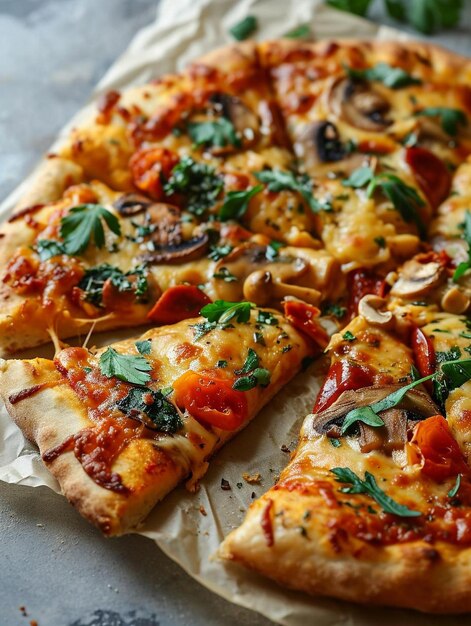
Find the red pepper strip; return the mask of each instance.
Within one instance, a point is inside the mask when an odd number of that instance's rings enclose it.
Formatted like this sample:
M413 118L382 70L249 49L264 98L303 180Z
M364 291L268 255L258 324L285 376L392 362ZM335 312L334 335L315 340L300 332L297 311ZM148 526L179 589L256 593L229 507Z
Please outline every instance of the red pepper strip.
M182 409L186 409L196 420L227 431L237 430L246 420L248 413L248 405L245 392L232 389L233 380L218 378L210 374L198 374L190 369L177 379L173 385L176 404Z
M424 332L419 327L414 327L411 336L411 345L413 352L414 360L421 377L425 377L434 373L436 368L436 360L434 347L430 338L426 336ZM432 381L426 381L429 383Z
M469 468L458 444L452 434L445 418L440 415L436 415L418 423L414 429L412 439L408 445L408 462L422 463L421 471L429 477L438 482L445 480L458 474L469 474Z
M320 391L313 409L313 413L318 413L326 409L337 400L344 391L359 389L373 384L373 373L367 366L355 364L345 360L335 362L331 367Z
M385 295L387 286L385 281L370 271L363 269L358 269L348 273L348 283L350 287L348 306L348 312L351 320L358 314L358 304L363 297L368 294L374 294L382 297Z
M315 306L298 301L285 301L283 305L285 316L293 326L313 340L318 348L323 350L328 344L330 339L328 334L315 318L319 317L320 310Z
M168 149L155 147L142 149L133 154L129 162L129 166L133 179L134 185L147 194L154 200L160 201L165 199L165 195L163 181L169 178L174 167L178 164L179 160L178 154Z
M419 186L429 201L434 209L448 196L451 184L451 175L443 161L430 151L420 147L411 147L406 150L406 162L410 167Z
M190 318L199 316L202 307L211 302L210 298L202 291L197 287L193 285L178 285L167 289L157 301L147 316L147 319L158 324L172 324Z

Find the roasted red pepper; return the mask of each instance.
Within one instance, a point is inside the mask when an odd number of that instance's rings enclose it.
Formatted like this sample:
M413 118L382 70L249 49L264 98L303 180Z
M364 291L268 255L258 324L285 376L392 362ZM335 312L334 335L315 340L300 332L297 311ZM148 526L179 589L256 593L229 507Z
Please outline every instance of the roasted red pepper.
M202 291L197 287L193 285L178 285L167 289L157 301L147 316L149 320L158 324L171 324L193 317L199 316L201 308L211 302L210 298Z
M444 162L427 149L419 147L411 147L406 150L406 162L410 167L419 186L429 201L434 209L448 196L451 184L451 175Z
M283 303L284 313L287 319L292 323L294 327L305 334L314 341L317 347L323 349L328 345L329 337L327 333L316 319L320 315L320 310L316 307L300 301L287 301Z
M313 412L317 413L323 411L336 401L344 391L359 389L373 384L373 374L367 366L352 363L346 360L342 360L334 363L331 367L320 391L313 409Z

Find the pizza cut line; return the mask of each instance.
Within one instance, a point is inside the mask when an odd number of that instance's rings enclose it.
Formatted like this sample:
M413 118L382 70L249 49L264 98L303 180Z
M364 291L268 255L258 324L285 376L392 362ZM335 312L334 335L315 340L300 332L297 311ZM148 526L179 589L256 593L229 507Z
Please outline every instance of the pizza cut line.
M13 419L38 449L68 499L107 535L119 534L138 524L158 501L183 480L194 489L214 452L246 425L277 392L290 393L290 381L308 361L325 353L330 366L301 430L298 447L276 485L251 505L244 522L224 539L219 555L257 571L291 588L357 602L447 613L470 611L471 501L469 459L471 452L471 123L471 61L429 45L417 43L267 41L240 43L200 58L182 72L127 91L103 95L90 119L72 131L40 167L36 180L0 232L0 341L1 361L0 392ZM65 345L62 340L93 331L144 325L152 326L142 335L97 350ZM17 351L51 341L57 347L54 359L10 359ZM329 338L327 320L337 328Z

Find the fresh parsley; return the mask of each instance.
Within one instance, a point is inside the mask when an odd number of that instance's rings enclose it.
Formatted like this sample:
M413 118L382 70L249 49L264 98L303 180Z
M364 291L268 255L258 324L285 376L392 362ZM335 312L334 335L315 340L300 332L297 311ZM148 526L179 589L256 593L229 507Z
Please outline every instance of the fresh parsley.
M271 325L276 326L278 323L278 318L269 311L261 310L258 311L257 319L257 323L267 325Z
M322 314L326 316L332 316L340 319L344 317L347 311L347 308L338 304L332 303L325 303L322 308Z
M229 32L236 40L241 41L245 40L257 30L258 26L257 18L253 15L249 15L229 29Z
M260 361L256 352L251 348L249 347L246 359L241 370L237 370L235 374L246 374L236 380L233 385L233 389L243 391L247 391L259 385L265 388L270 382L270 372L266 369L260 367Z
M112 284L119 292L134 291L135 296L139 301L144 301L147 295L148 291L147 270L145 266L141 265L125 273L118 268L106 263L86 270L84 275L78 284L78 287L85 292L85 299L99 307L103 307L103 289L106 281L110 280ZM130 277L135 277L134 281L130 281Z
M37 241L35 247L41 261L45 261L55 256L61 255L66 253L64 246L62 243L55 240L42 239Z
M241 147L241 142L234 126L230 120L224 117L221 117L217 119L201 122L190 122L187 126L189 135L196 146L216 147L220 148L230 145L237 147Z
M225 324L233 320L237 321L239 323L247 323L250 318L251 309L256 305L250 302L240 302L236 303L222 300L216 300L214 303L208 304L202 308L200 314L210 322L216 322L221 324Z
M356 69L345 66L345 70L348 76L354 80L363 80L380 82L392 89L397 89L413 85L421 84L421 80L415 78L399 67L393 67L386 63L382 62L370 68L364 69Z
M142 355L146 355L150 354L151 350L152 343L151 340L144 340L140 341L136 341L135 344L137 351Z
M166 399L165 390L155 391L145 388L132 388L125 397L118 401L116 407L127 416L136 418L143 415L150 420L150 424L147 420L142 420L145 424L154 429L163 432L170 433L174 433L181 429L183 425L182 421L178 412L174 405Z
M109 347L100 357L99 362L99 367L102 374L109 378L115 377L123 381L138 385L144 385L150 381L151 377L149 373L152 369L151 364L142 356L126 355L118 353L114 348Z
M398 177L392 174L383 172L376 176L370 167L360 167L352 173L350 177L342 181L342 184L347 187L359 188L366 187L366 191L367 197L371 198L376 190L378 189L390 200L394 207L400 214L403 220L408 223L412 222L416 224L420 237L424 239L426 232L425 226L420 217L418 211L418 209L426 204L414 188L408 185Z
M183 156L180 161L173 169L169 179L164 186L164 190L167 195L180 194L184 194L186 209L190 212L198 216L202 215L215 204L224 186L223 179L217 175L214 168L206 164L197 162L188 156Z
M350 332L352 331L346 331L342 336L343 339L347 341L352 342L356 340L356 337Z
M250 199L263 190L263 185L258 185L247 190L241 191L229 191L219 212L219 217L221 221L234 220L240 220L244 215L248 207Z
M84 252L93 238L96 248L102 248L105 243L105 235L103 223L118 237L121 233L121 228L118 218L104 207L97 204L83 204L71 208L68 214L61 219L60 230L60 234L64 242L64 249L67 254L72 255L76 255Z
M416 112L415 116L439 117L442 129L449 135L455 137L458 132L458 127L467 125L467 116L462 110L454 108L440 107L427 107Z
M381 507L384 512L396 515L402 517L417 517L422 514L418 511L413 510L396 502L389 496L377 485L375 477L371 473L366 471L363 480L350 469L346 467L338 467L330 470L335 475L338 482L353 485L350 487L341 487L340 492L348 494L364 494L373 498Z
M461 474L458 474L456 477L455 483L453 487L449 490L447 494L449 498L454 498L457 494L459 490L461 483Z
M264 170L254 173L255 177L263 183L267 184L269 191L278 192L285 190L290 190L298 192L307 203L314 213L321 211L331 211L332 207L330 203L325 201L319 201L313 196L312 189L312 180L305 174L295 174L289 171L275 170Z
M466 243L468 247L467 254L468 252L468 257L467 261L460 262L453 275L453 281L456 282L471 268L471 212L467 209L465 214L464 229L462 236Z

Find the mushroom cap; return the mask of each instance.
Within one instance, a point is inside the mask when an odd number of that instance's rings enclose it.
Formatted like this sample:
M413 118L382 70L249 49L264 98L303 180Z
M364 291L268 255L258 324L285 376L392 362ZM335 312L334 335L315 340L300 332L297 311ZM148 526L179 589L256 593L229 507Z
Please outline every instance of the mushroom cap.
M392 287L391 292L392 296L412 297L421 296L431 291L440 285L446 279L446 270L440 262L432 261L425 263L421 263L416 259L411 259L405 263L399 271L399 278Z

